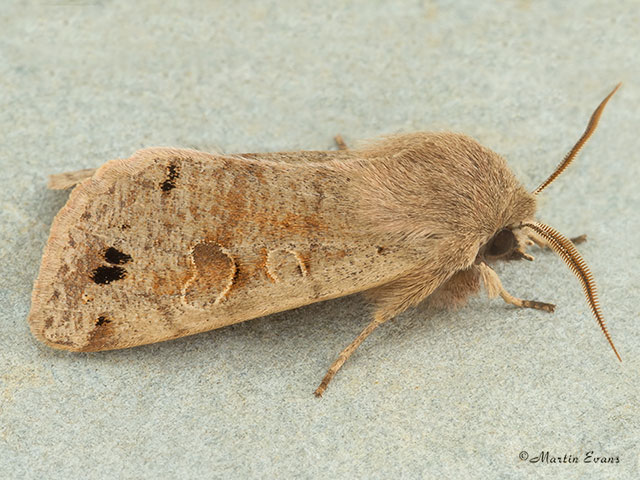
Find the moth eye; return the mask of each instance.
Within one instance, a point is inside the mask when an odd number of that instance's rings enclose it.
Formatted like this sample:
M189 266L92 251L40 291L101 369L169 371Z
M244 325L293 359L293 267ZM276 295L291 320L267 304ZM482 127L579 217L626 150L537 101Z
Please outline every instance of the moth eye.
M499 257L504 255L510 252L515 248L516 244L516 240L514 235L512 231L508 229L502 229L498 234L494 236L490 243L487 251L487 255L493 257Z

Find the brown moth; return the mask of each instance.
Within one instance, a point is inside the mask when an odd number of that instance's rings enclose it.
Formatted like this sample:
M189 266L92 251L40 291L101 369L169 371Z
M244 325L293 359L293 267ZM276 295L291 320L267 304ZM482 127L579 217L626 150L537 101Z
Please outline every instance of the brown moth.
M517 181L503 158L465 135L450 133L420 133L392 136L352 151L337 137L340 150L241 154L210 154L187 149L153 148L139 151L130 158L111 160L100 168L52 176L49 187L56 189L76 187L54 220L32 296L32 305L28 320L34 336L51 347L75 351L119 349L177 338L356 292L364 292L374 305L373 321L339 355L315 392L320 397L335 374L361 343L379 325L423 301L440 306L460 305L484 284L490 298L498 296L511 305L553 311L554 305L514 297L505 290L490 263L501 260L534 259L524 250L535 243L555 251L579 278L591 309L613 350L620 359L604 323L590 271L571 241L552 228L535 220L536 196L566 168L595 129L603 109L619 85L597 107L583 136L547 180L531 193Z

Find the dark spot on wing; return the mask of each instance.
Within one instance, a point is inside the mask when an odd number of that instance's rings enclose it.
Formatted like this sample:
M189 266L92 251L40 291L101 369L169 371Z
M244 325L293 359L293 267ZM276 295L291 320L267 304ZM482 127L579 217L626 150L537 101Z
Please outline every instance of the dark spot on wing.
M100 266L95 269L92 273L91 277L93 281L97 284L108 284L114 281L122 279L126 276L126 271L124 268L117 266Z
M120 251L113 247L109 247L105 252L104 255L105 260L109 263L117 265L121 265L131 261L133 257Z
M98 319L95 323L95 326L88 336L86 344L79 349L81 351L98 351L113 348L117 343L117 338L114 337L114 328L112 322L105 317L98 317ZM106 319L100 323L100 318Z
M160 187L164 192L168 192L177 186L175 182L179 177L179 167L174 164L170 164L167 168L166 176L165 180L161 183Z

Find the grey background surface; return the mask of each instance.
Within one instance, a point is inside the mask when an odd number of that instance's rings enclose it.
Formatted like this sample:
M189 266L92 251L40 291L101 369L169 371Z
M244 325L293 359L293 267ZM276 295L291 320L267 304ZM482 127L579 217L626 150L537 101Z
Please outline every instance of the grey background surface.
M637 2L462 1L454 2L180 2L178 7L149 2L53 1L4 3L0 19L0 262L0 477L5 478L468 478L638 478L640 471L639 425L638 236L640 19ZM605 317L624 362L618 363L591 315L577 280L553 253L534 252L536 262L515 262L496 269L512 294L557 303L556 314L516 309L481 295L456 312L410 311L378 330L349 361L320 400L311 394L338 352L369 322L367 305L358 297L344 298L162 344L96 354L75 354L51 350L33 339L26 323L31 291L52 219L69 194L45 190L48 174L100 165L146 146L167 145L230 152L333 148L332 135L341 132L349 143L383 134L421 130L451 130L467 133L504 156L525 186L537 187L579 137L594 107L619 80L625 83L604 114L601 126L576 163L541 197L539 218L569 236L587 232L590 241L579 247L597 279ZM518 459L520 453L577 456L579 464L536 464ZM582 461L586 452L620 459L616 464L587 464Z

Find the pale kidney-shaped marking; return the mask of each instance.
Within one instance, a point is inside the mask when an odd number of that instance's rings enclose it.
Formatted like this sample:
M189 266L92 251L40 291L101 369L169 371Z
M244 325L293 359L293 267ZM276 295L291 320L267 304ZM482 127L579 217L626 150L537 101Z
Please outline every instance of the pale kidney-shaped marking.
M308 269L305 261L302 255L297 251L287 248L279 248L268 251L265 265L265 269L268 277L275 283L290 279L308 276Z

